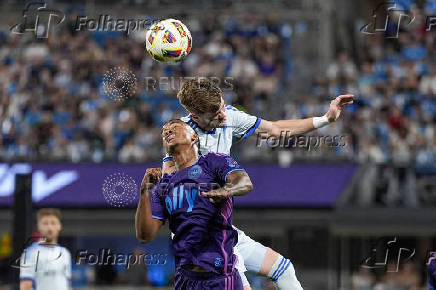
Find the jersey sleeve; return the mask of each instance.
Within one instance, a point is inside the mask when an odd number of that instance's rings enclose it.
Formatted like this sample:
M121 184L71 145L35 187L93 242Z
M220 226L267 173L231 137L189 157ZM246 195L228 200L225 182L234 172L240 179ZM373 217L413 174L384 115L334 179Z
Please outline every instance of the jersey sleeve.
M68 281L71 288L72 269L72 261L70 252L65 248L64 247L65 256L66 254L65 263L65 274Z
M160 181L157 185L152 188L152 190L149 195L151 208L153 218L165 221L166 218L164 206L163 207L162 201L160 197L160 191L159 189Z
M31 246L27 248L26 248L22 254L20 260L20 281L27 280L33 281L34 285L35 283L35 278L37 269L38 255L38 250L35 246Z
M209 153L207 157L208 165L216 174L218 179L222 182L225 183L229 174L235 171L246 171L230 156L225 154L215 153Z
M255 116L250 115L235 108L233 106L227 105L226 108L227 114L229 121L229 125L233 130L233 136L239 138L243 138L245 139L252 135L259 126L262 119Z

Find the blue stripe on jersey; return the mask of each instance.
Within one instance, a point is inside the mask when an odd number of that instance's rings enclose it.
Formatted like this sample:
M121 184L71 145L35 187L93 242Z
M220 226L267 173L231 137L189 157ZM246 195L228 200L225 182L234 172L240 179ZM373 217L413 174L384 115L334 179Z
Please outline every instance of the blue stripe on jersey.
M226 105L226 109L236 111L238 111L236 108L230 105Z
M255 124L254 124L244 136L243 138L245 139L247 138L254 133L255 130L259 127L261 120L262 119L258 117Z
M162 220L164 220L164 218L158 216L152 215L152 218Z

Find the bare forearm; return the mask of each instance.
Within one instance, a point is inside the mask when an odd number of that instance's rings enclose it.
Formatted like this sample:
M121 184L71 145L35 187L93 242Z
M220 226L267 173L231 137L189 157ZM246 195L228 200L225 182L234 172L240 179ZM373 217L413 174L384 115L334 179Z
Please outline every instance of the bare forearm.
M152 218L150 201L149 200L149 192L141 194L136 213L135 218L135 223L136 235L137 239L143 242L148 242L152 241L156 234L160 226L158 225L156 220Z
M315 129L313 125L313 118L305 118L307 119L291 120L281 120L273 122L278 128L279 130L275 132L274 136L277 137L288 132L288 136L295 135L304 134L309 132Z
M313 118L305 118L307 119L291 120L284 120L274 121L262 120L257 130L258 134L268 134L263 137L274 137L278 138L282 136L287 136L289 137L295 135L303 134L311 131L315 128L313 122Z
M226 185L225 184L224 189L228 192L230 196L243 196L249 193L253 188L252 182L251 181L249 177L246 173L245 171L236 171L229 175Z

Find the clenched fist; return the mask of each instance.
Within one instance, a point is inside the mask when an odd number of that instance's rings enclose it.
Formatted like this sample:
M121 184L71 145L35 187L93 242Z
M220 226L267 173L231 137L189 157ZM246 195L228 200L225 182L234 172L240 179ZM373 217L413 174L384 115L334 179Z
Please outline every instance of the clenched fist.
M146 171L141 183L141 194L143 194L149 191L153 186L157 184L157 183L160 179L162 175L162 171L161 168L147 168Z

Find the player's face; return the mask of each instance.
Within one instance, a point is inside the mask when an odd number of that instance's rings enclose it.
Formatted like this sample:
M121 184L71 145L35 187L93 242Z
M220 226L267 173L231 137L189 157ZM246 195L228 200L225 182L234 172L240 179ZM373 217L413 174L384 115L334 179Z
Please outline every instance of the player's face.
M165 125L163 128L162 133L163 144L168 153L172 147L178 145L184 144L188 145L192 144L193 140L192 132L190 132L185 124L180 122L176 122Z
M221 97L221 104L220 108L217 112L207 113L198 116L199 119L202 124L198 124L206 128L211 128L224 127L226 124L226 112L224 100Z
M38 230L46 242L50 243L56 241L58 237L61 230L61 224L59 220L56 216L52 215L48 215L41 217L41 218L38 222Z

